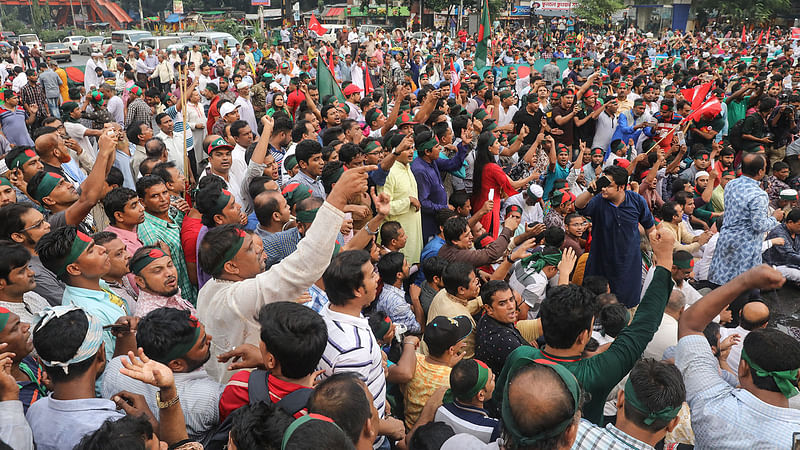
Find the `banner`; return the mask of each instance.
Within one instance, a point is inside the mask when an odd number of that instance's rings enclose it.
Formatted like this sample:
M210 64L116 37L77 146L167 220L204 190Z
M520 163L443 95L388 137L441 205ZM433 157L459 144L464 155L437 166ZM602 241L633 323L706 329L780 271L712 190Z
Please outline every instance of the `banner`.
M539 1L535 0L531 2L530 10L533 10L533 13L539 15L548 15L548 13L559 12L571 13L573 8L578 5L577 1L573 2L569 1Z
M254 6L263 6L267 7L271 6L271 0L251 0L251 5Z

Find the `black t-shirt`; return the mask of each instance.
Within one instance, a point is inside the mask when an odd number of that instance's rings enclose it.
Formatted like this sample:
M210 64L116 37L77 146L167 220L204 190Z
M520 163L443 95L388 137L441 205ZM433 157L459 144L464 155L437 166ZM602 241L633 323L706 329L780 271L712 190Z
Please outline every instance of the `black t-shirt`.
M560 104L553 107L552 112L552 126L564 131L563 134L557 135L553 135L556 143L560 143L572 148L574 141L574 120L570 119L567 123L560 125L554 120L559 116L566 116L571 113L572 109L563 109Z
M581 140L585 142L588 148L592 148L592 142L596 131L597 119L589 118L581 127L575 127L575 139L580 141ZM576 116L580 121L594 112L588 106L584 105Z
M529 129L529 133L522 142L528 146L534 142L541 128L541 120L543 116L541 109L537 108L533 115L529 114L526 107L524 107L517 111L511 120L514 124L515 133L519 133L523 125L527 125Z

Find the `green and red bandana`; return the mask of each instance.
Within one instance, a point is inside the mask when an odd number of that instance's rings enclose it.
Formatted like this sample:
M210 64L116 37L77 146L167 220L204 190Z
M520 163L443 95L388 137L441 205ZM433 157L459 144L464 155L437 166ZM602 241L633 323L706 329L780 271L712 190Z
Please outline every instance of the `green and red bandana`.
M228 204L231 198L233 198L232 194L226 189L222 189L215 203L214 208L214 214L221 214L224 209Z
M559 155L562 154L570 154L570 150L566 145L562 144L558 144L558 147L557 152Z
M591 155L604 155L605 153L603 149L601 148L593 148L590 152Z
M690 258L685 260L679 259L675 259L673 260L673 264L677 267L681 269L692 269L694 266L694 260Z
M507 206L506 213L506 217L512 213L516 212L522 214L522 210L521 207L515 204L514 204Z
M380 143L377 141L373 140L368 143L364 148L362 152L362 153L367 154L371 152L373 150L380 147Z
M140 96L144 93L143 92L142 88L137 85L134 85L130 87L128 91L133 94L139 96Z
M391 319L387 316L384 320L376 325L374 331L376 339L380 340L387 334L390 329L392 325Z
M37 188L35 193L33 193L33 197L37 202L41 203L43 198L49 195L57 186L64 178L60 175L55 173L49 172L45 172L45 173Z
M10 169L15 169L20 168L26 163L37 156L36 151L32 148L28 148L21 152L20 152L18 156L12 160L8 167Z
M332 424L341 430L341 429L330 417L315 413L309 413L293 421L286 430L282 441L281 450L284 450L292 436L303 424L314 420L319 421L327 422Z
M312 196L312 192L311 188L304 184L300 183L290 183L282 189L282 194L285 198L290 207L290 208L297 204L303 200Z
M133 262L132 262L130 267L132 274L139 275L141 271L151 263L160 258L167 256L161 249L155 248L150 250L147 254Z
M80 231L77 231L76 236L71 245L70 251L64 260L56 275L61 276L65 273L67 266L77 261L80 256L89 246L93 241L91 237Z
M406 124L408 124L413 125L417 123L412 121L413 117L406 111L399 115L396 121L396 125L399 127Z
M233 259L238 252L241 248L243 244L246 234L242 229L237 228L235 230L236 236L235 240L231 246L224 254L215 268L214 267L213 273L220 274L225 263Z
M0 186L6 186L13 187L13 186L10 181L6 178L4 177L0 177Z
M201 329L199 320L190 314L189 319L189 323L194 332L182 341L173 346L171 350L164 356L162 363L167 364L171 361L185 356L194 346L198 341L201 335Z
M489 379L490 374L490 370L485 363L477 359L473 359L477 364L477 377L476 382L470 390L458 396L461 400L468 401L475 397L486 385ZM452 391L452 389L448 389L445 393L442 402L445 403L451 403L456 400L456 396Z
M10 319L11 311L3 307L0 307L0 331L1 333L4 329L9 319Z
M473 119L482 120L488 115L488 114L485 109L480 108L482 109L476 109L473 113Z

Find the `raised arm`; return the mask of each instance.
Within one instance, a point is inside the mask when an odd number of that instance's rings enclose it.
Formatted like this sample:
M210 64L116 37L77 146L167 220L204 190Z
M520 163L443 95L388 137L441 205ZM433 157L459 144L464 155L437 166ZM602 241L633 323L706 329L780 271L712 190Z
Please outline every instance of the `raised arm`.
M65 220L68 225L76 225L83 221L84 219L101 198L106 177L108 174L113 163L116 144L116 134L108 123L98 141L98 153L93 167L89 174L81 185L81 193L79 199L65 210Z

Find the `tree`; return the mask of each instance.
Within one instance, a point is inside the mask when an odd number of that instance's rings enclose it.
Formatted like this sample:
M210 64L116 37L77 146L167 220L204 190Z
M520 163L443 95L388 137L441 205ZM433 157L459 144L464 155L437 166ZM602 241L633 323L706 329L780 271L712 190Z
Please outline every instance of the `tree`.
M602 25L609 22L612 15L616 12L624 8L624 3L620 0L580 0L575 9L576 14L582 19L593 25Z
M754 23L762 24L771 20L779 13L788 11L791 7L791 0L701 0L699 7L709 11L714 10L718 11L720 16L725 16L737 21L747 23Z

